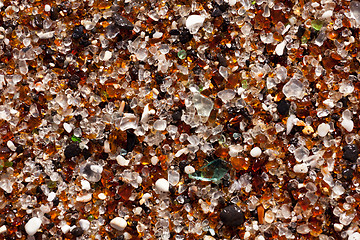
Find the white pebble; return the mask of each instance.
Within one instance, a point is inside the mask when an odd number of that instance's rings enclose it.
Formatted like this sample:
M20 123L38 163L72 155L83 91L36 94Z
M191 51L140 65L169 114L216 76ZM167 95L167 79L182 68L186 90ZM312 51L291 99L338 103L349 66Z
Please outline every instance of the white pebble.
M76 197L76 201L79 202L87 202L91 201L92 197L92 193L88 193L88 194L81 195Z
M244 235L244 239L246 239L250 238L251 234L250 232L246 231Z
M81 185L83 190L90 190L91 188L91 187L90 183L86 180L81 180Z
M125 159L123 156L119 155L116 157L117 163L121 166L128 166L130 162L130 160Z
M108 51L105 51L103 59L103 61L109 61L107 60L111 59L112 55L112 52Z
M61 231L65 234L69 232L70 230L70 226L65 224L65 226L64 224L61 228Z
M325 123L321 123L318 127L317 132L318 130L318 135L321 137L325 137L329 131L330 129L330 125Z
M101 200L105 200L106 199L106 195L104 193L100 193L99 195L98 193L98 198Z
M127 224L126 220L124 220L124 219L120 217L117 217L113 219L110 222L110 226L117 230L122 231L126 228Z
M2 234L6 232L7 231L7 227L4 225L0 227L0 234Z
M169 192L169 183L166 179L162 178L161 178L157 180L155 184L155 186L158 191L165 192Z
M208 235L205 235L203 239L204 240L217 240L213 237Z
M352 234L351 234L348 239L349 240L359 240L360 238L360 233L356 232Z
M354 124L352 120L348 119L345 118L341 123L342 127L343 127L349 132L351 132L353 130Z
M153 38L158 39L156 38L161 38L163 35L163 33L161 32L156 32L153 34Z
M296 164L294 167L294 172L299 173L306 173L308 172L308 168L306 164L304 163L300 163L302 164Z
M110 153L111 152L110 145L109 141L106 140L104 143L104 152L106 153Z
M186 29L187 27L190 32L192 34L193 34L197 33L200 28L201 27L202 27L205 20L205 17L204 17L200 15L191 15L187 18L186 23Z
M34 217L30 219L25 225L25 230L27 234L31 236L35 234L38 230L40 227L42 223L42 221L41 219L37 217Z
M70 124L66 123L64 123L63 126L66 132L70 133L72 130L72 126Z
M152 165L156 165L157 164L159 160L157 156L153 156L151 159L151 161Z
M51 9L50 5L46 4L48 5L45 5L44 10L47 12L49 12Z
M185 167L184 170L186 174L190 174L195 172L195 171L194 167L193 167L189 165Z
M284 41L277 45L275 49L275 53L279 56L282 56L283 55L284 49L287 43L285 39Z
M145 193L142 197L142 199L149 200L147 199L151 198L152 195L149 193Z
M261 155L262 151L259 147L255 147L250 151L250 155L253 157L259 157Z
M333 13L333 11L331 10L327 10L329 11L325 11L322 16L322 18L326 19L332 17Z
M343 227L343 224L335 223L334 226L334 230L338 232L342 231Z
M47 201L49 201L50 202L54 200L56 196L56 193L55 192L51 192L48 194Z
M88 220L84 219L80 219L79 222L80 227L85 231L89 229L90 225L90 222Z
M16 151L16 147L12 141L10 139L7 143L7 147L12 151Z

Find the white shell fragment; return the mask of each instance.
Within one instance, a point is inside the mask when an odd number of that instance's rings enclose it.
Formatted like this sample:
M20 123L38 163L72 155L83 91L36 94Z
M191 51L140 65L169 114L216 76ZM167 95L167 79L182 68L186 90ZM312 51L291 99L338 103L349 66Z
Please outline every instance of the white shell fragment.
M205 20L205 17L204 17L200 15L191 15L187 18L186 23L186 28L191 32L189 33L193 34L197 33L200 28L201 27L202 27Z

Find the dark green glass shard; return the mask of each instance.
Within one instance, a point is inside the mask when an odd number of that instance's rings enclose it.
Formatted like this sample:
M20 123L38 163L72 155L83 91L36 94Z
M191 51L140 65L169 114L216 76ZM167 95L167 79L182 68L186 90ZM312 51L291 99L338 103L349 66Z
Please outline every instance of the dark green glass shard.
M217 182L223 178L227 173L229 170L229 164L225 161L221 159L217 159L213 161L212 161L198 170L193 173L189 174L189 177L193 179L204 181L210 181Z

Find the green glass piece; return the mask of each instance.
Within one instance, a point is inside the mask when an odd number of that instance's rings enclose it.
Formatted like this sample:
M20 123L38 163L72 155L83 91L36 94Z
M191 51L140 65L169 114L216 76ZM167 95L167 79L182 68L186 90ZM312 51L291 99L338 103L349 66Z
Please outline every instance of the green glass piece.
M185 59L187 55L185 50L180 50L178 53L178 57L181 59Z
M242 88L246 89L248 86L247 80L245 79L244 78L241 82L242 86Z
M77 142L81 142L81 138L77 137L73 135L71 138L72 141Z
M302 44L306 44L308 40L306 36L302 36L301 41Z
M52 189L56 187L57 185L57 183L53 181L51 181L47 182L47 184L48 188Z
M318 31L322 28L323 24L323 22L319 20L313 20L311 23L311 25L314 29Z
M10 161L6 162L5 162L4 166L5 164L5 167L12 167L13 166L13 162L8 162Z
M217 159L213 161L212 161L198 170L193 173L189 174L189 177L193 179L204 181L210 181L217 182L223 178L229 170L229 164L225 161L221 159Z
M94 220L96 218L92 215L89 215L87 219L90 221Z
M252 1L252 4L255 5L256 4L256 0Z

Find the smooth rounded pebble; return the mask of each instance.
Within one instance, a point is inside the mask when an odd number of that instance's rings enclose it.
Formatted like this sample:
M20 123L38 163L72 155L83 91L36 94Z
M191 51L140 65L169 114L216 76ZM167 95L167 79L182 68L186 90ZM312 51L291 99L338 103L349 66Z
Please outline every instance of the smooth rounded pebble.
M187 165L184 169L185 173L188 174L194 173L195 171L194 167L193 167L189 165Z
M155 184L156 189L162 192L169 192L169 183L166 179L162 178L161 178L157 180Z
M35 234L38 230L40 227L42 223L42 221L41 219L37 217L34 217L32 218L26 223L25 228L26 233L31 236Z
M113 219L110 222L110 226L117 230L122 231L126 228L127 224L126 220L124 220L124 219L120 217L117 217Z
M85 231L89 229L90 225L90 222L88 220L84 219L80 219L79 222L80 227Z
M259 147L255 147L250 151L250 155L253 157L259 157L261 155L262 151Z
M318 127L317 132L318 130L318 135L321 137L325 137L329 131L330 129L330 125L325 123L321 123Z

